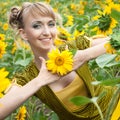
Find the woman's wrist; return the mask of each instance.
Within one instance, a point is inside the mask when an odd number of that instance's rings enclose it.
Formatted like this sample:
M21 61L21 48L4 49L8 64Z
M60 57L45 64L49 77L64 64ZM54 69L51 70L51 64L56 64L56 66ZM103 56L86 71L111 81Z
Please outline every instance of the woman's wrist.
M34 83L35 85L34 86L38 88L38 89L45 85L44 80L42 80L42 77L38 77L38 75L35 79L34 77Z
M84 54L86 57L86 61L88 61L97 57L101 55L106 53L106 50L104 46L107 42L108 41L105 42L100 44L86 49L84 50Z

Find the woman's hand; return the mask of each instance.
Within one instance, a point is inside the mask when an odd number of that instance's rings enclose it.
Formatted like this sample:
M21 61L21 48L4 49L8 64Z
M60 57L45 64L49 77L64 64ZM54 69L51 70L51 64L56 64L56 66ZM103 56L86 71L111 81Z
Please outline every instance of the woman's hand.
M56 74L52 74L49 70L48 72L46 65L46 62L44 58L40 57L41 65L40 72L38 76L37 77L40 81L41 79L42 85L46 85L56 81L57 80L61 79L59 78L61 77Z

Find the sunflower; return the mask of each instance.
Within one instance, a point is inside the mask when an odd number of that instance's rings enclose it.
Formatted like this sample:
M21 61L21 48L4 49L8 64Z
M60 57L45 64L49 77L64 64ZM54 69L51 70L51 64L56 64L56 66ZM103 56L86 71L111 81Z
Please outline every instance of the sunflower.
M6 40L5 39L5 34L0 34L0 41Z
M11 53L14 54L17 49L17 46L15 42L14 41L13 46Z
M66 74L70 71L72 70L73 66L73 58L72 60L73 57L72 52L71 52L67 50L65 50L61 52L57 49L54 49L56 50L52 50L49 54L48 52L48 56L49 60L45 61L47 62L47 66L48 70L50 70L53 72L51 73L56 73L61 75L65 75Z
M60 27L57 28L59 33L58 32L58 36L59 38L67 41L72 40L72 34L70 34L67 30L67 29Z
M0 57L1 59L4 53L5 55L5 51L6 45L3 41L0 41Z
M107 53L111 54L115 54L116 52L116 50L111 46L110 42L109 42L104 45L104 46L106 50Z
M98 15L93 18L93 19L98 21L98 23L97 27L93 28L95 29L93 30L97 32L97 34L101 34L106 35L112 34L112 29L115 28L118 22L113 18L109 15L111 14L107 14L106 12L101 12L103 11L98 10Z
M82 35L81 36L85 34L85 31L84 30L80 31L79 32L76 28L73 33L74 38L75 40L78 36Z
M120 61L120 55L116 55L118 56L114 59L117 61Z
M107 0L106 2L106 6L104 7L104 11L109 14L113 11L111 10L115 10L119 12L120 12L120 8L119 10L120 6L120 4L115 3L111 0Z
M74 17L71 15L64 15L67 17L67 21L65 25L66 26L72 26L73 25Z
M57 37L54 41L55 46L59 46L65 43L66 41L58 38Z
M8 28L8 24L6 22L3 26L3 30L6 31Z
M26 113L27 111L25 106L21 106L23 107L20 107L19 111L16 117L15 116L16 120L25 120L26 117Z
M76 10L76 4L72 3L71 5L70 3L70 7L72 10Z
M7 78L7 74L8 76L9 72L4 70L6 69L5 68L1 68L0 71L0 98L4 96L3 95L4 92L10 84L10 80Z

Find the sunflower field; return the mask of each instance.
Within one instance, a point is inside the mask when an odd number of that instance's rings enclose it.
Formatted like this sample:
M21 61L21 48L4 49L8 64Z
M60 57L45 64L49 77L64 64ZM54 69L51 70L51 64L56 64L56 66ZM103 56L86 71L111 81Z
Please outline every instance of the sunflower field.
M111 38L108 44L105 45L106 51L107 53L93 60L89 61L89 65L94 77L96 78L97 82L92 84L94 85L99 84L115 86L118 86L118 88L115 92L116 97L120 91L120 85L119 87L120 79L120 0L41 0L49 4L53 7L54 11L60 14L60 19L58 20L59 24L58 29L59 33L60 33L58 37L55 41L55 46L59 45L63 43L62 41L65 40L67 41L76 39L78 35L86 35L90 37L95 36L107 36ZM39 0L1 0L0 3L0 60L0 98L3 97L9 85L11 84L12 80L11 78L13 77L15 73L23 69L33 59L33 55L29 46L29 44L22 40L10 27L8 23L8 17L11 6L20 6L24 2L36 2L41 1ZM31 98L27 100L24 104L5 119L6 120L59 120L56 114L51 110L44 104L35 97L31 97ZM114 96L111 101L111 106L108 107L108 114L105 120L110 120L109 117L111 109L112 111L112 106L115 100ZM117 115L114 115L113 120L117 120ZM86 98L80 98L84 100ZM100 111L99 105L98 110ZM1 103L0 106L1 108ZM101 119L102 120L102 116Z

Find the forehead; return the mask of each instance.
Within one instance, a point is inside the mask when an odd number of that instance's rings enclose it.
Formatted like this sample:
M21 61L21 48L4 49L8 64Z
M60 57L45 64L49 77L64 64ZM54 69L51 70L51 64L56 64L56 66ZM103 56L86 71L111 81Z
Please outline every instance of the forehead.
M39 16L44 17L46 17L47 16L52 18L55 19L55 14L51 7L46 5L37 3L38 4L33 4L25 8L27 9L24 10L23 17L27 16L31 16L35 17L35 18Z
M52 17L48 16L41 16L43 15L34 16L30 14L24 17L24 21L25 25L35 23L36 22L47 23L51 21L55 21Z

